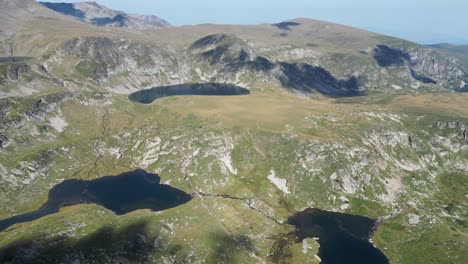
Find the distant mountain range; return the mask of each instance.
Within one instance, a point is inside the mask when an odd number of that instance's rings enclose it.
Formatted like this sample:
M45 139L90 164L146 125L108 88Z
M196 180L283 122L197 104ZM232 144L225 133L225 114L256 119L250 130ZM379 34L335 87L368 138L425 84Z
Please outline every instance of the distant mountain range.
M449 50L458 52L462 54L468 54L468 45L458 45L447 43L438 43L440 44L427 45L434 48Z
M93 1L88 2L68 3L62 3L40 2L43 5L50 9L65 15L73 17L79 21L99 26L122 27L140 29L158 27L166 27L171 25L168 22L156 16L152 15L126 14L127 13L110 9Z
M40 3L31 0L4 1L0 13L5 22L0 27L1 32L11 32L0 39L0 51L5 55L18 59L26 57L34 58L53 75L63 79L72 76L78 80L91 78L110 90L126 93L148 87L200 82L220 82L253 87L259 82L265 82L279 88L306 95L319 94L330 96L344 96L374 93L389 93L435 91L454 91L463 92L468 90L467 58L450 48L428 47L416 43L347 26L305 18L301 18L272 24L252 25L223 25L205 24L193 26L168 27L169 23L155 16L133 15L109 9L94 2L72 3ZM0 88L0 92L15 96L20 90ZM32 89L41 90L40 85L34 85ZM66 72L67 77L60 72ZM9 83L7 77L4 82Z
M446 43L439 43L441 44L427 45L430 47L442 50L449 54L453 56L456 56L464 60L465 64L467 64L468 66L468 45L457 45Z

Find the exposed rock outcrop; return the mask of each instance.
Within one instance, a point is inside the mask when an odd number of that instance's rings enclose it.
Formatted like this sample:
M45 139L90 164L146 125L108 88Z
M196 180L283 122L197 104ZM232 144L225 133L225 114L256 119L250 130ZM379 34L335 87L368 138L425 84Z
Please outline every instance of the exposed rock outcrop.
M406 48L402 45L393 47L385 45L377 45L373 55L379 66L385 68L396 70L398 78L410 83L415 81L424 84L432 84L441 86L445 88L457 91L463 91L466 87L466 81L468 77L463 68L456 60L456 59L429 48L411 46Z
M75 71L84 78L90 78L102 86L119 93L130 93L144 88L185 83L227 83L250 87L258 83L266 82L302 94L320 93L329 96L353 96L365 94L369 92L390 90L394 87L413 90L422 86L426 89L446 89L458 91L465 89L468 77L456 60L440 54L432 49L410 45L377 45L372 54L351 55L329 54L325 56L318 53L308 56L298 56L296 47L280 47L265 52L249 41L244 40L235 35L218 33L203 37L189 44L183 49L175 49L169 44L158 44L103 37L85 37L69 40L47 57L46 68L52 72L65 61L74 61ZM312 47L300 49L300 54L309 54ZM377 62L373 65L366 57L372 58Z
M4 134L0 134L0 148L4 149L4 148L8 147L11 143L11 139L9 138L5 135Z
M21 63L15 64L17 63L9 63L5 64L0 64L1 73L0 74L0 87L10 82L17 81L21 78L32 78L33 72L30 65Z
M5 148L15 143L15 138L23 128L25 128L32 121L44 121L47 115L48 114L56 110L57 106L63 102L74 97L74 93L66 91L59 92L43 96L34 100L24 100L18 99L18 102L14 101L10 98L0 99L0 106L4 105L0 110L4 114L0 120L0 149ZM20 111L20 115L9 115L9 105L13 105Z
M441 129L457 129L458 131L459 136L467 143L468 143L468 127L465 123L458 121L440 121L436 123L435 126Z
M49 57L46 64L53 69L56 65L66 59L79 59L74 69L84 77L93 79L103 86L112 88L117 92L122 91L126 93L149 86L158 86L164 84L170 84L180 79L179 65L176 52L170 48L162 45L147 45L140 43L101 37L89 37L85 38L76 38L65 43Z
M254 59L254 53L245 41L233 35L219 34L215 34L213 35L209 35L194 42L190 45L189 52L197 57L198 60L207 62L212 65L219 63L233 64L246 62Z
M42 64L37 64L18 62L13 62L1 63L0 61L0 97L9 96L28 96L39 92L48 90L55 86L62 87L64 86L63 81L59 80L52 76Z
M215 72L223 71L230 81L235 83L240 76L247 75L253 75L257 81L261 80L278 83L281 86L296 92L305 93L310 93L317 92L331 96L340 96L359 95L365 92L360 87L359 83L361 79L357 77L351 77L348 79L339 79L333 76L330 72L323 68L306 63L273 62L266 58L257 55L249 45L249 44L235 36L222 34L216 34L207 36L192 43L189 50L190 54L195 55L198 62L209 64L204 68Z

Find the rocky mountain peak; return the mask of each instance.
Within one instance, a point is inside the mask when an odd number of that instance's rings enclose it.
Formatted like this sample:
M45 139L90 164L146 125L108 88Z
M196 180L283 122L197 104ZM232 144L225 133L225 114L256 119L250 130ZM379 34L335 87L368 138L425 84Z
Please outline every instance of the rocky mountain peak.
M116 27L122 27L139 29L153 28L171 26L168 22L154 15L150 15L128 14L124 12L113 10L94 1L85 1L87 2L67 3L62 3L40 2L44 6L56 12L75 18L75 19L85 23L101 26Z
M254 53L249 46L247 42L234 35L218 33L206 36L196 41L191 44L189 49L192 54L197 54L198 57L203 60L207 60L212 63L225 62L237 62L241 61L243 62L251 60L254 58Z

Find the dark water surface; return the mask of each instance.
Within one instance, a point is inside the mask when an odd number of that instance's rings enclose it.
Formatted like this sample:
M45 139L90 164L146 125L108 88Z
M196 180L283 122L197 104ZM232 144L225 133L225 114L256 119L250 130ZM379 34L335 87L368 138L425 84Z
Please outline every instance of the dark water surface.
M325 211L319 209L311 208L295 214L288 218L288 224L295 226L296 230L283 236L277 243L275 250L272 255L276 258L275 261L279 261L287 255L286 249L290 243L300 243L306 238L318 238L318 242L320 246L318 254L324 264L388 264L389 260L380 250L372 245L369 241L372 237L377 225L377 221L371 218L355 215Z
M0 57L0 63L17 62L22 62L27 61L32 59L32 57L18 56L9 56L7 57Z
M146 104L152 103L155 100L160 98L169 96L186 95L196 95L219 96L224 96L245 95L250 94L249 90L241 87L229 84L213 83L196 83L192 84L183 84L157 87L136 92L129 95L129 99L134 102Z
M87 204L92 203L100 205L114 212L119 215L125 214L140 209L150 209L154 211L160 211L174 207L186 203L192 199L192 196L180 190L164 184L160 184L160 177L156 174L152 174L142 170L138 170L114 176L108 176L93 180L66 180L52 188L49 192L48 201L38 210L9 218L0 221L0 231L4 230L10 226L15 224L34 220L49 214L57 213L62 207L80 204Z

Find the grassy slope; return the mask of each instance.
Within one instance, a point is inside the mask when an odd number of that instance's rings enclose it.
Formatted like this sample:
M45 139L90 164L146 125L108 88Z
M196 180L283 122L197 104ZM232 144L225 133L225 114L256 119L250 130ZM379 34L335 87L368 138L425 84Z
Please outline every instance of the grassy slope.
M90 108L72 101L61 108L70 126L52 145L71 147L70 158L58 154L55 164L46 179L38 179L29 188L10 193L16 197L9 202L23 201L3 217L37 208L46 198L46 192L52 184L64 178L91 178L118 173L138 168L133 159L138 153L131 149L132 144L112 137L130 133L130 141L157 136L167 140L173 136L182 135L198 138L210 132L234 135L239 141L232 153L233 162L239 170L238 175L229 177L226 185L215 185L221 175L208 169L214 161L200 159L188 169L198 173L190 179L197 190L253 198L260 208L271 212L273 217L282 221L292 212L313 204L326 209L332 209L336 206L325 197L335 194L319 181L303 179L290 164L296 164L293 153L307 140L330 142L337 140L353 144L373 124L353 116L362 111L384 111L408 114L412 116L433 115L435 121L442 115L463 118L468 116L468 111L462 106L468 103L468 95L435 94L412 96L401 96L393 98L363 97L346 102L342 100L297 98L293 95L275 90L265 89L250 96L232 97L204 97L196 96L163 98L150 105L131 104L123 95L112 98L113 104L107 107L110 117L105 138L99 140L105 108L97 107ZM161 256L188 259L191 251L213 262L229 258L238 263L257 261L255 255L266 260L274 241L268 237L287 230L258 213L247 208L245 202L218 198L197 198L188 204L156 215L145 210L118 217L95 206L80 206L64 209L61 213L13 227L7 232L0 233L0 246L10 245L39 236L42 232L56 234L51 237L60 237L60 230L68 230L74 221L86 225L70 232L79 236L64 240L64 247L76 245L91 234L111 224L116 238L114 251L122 239L118 228L144 221L152 228L145 235L157 239L155 232L165 232L160 223L174 222L176 226L172 233L177 236L169 238L168 247L161 250L150 250L147 254L150 261L157 261ZM407 225L404 220L397 218L386 222L379 228L375 238L376 244L396 263L423 263L425 259L439 259L442 263L450 258L455 263L463 263L463 244L467 237L462 227L448 218L431 227L430 231L420 226ZM181 171L176 156L166 156L153 163L149 169L160 173L164 181L170 181L172 185L188 192L192 190ZM365 199L352 200L349 212L363 214L376 217L388 214L391 208ZM289 182L299 181L295 196L285 196L265 178L272 167L280 175L289 175ZM111 155L106 155L94 166L93 143L101 140L111 146L122 146L125 154L123 159L118 159ZM309 115L318 116L338 116L345 119L338 123L322 120L312 130L304 118ZM442 197L453 186L466 186L466 175L461 174L458 182L439 182ZM33 149L19 150L11 162L23 160L25 156L50 147L51 142ZM99 240L89 239L89 244L83 243L78 247L99 247ZM229 252L218 249L221 240L234 249ZM284 134L299 134L298 140L284 140ZM293 258L301 262L300 249L291 249L295 253ZM203 231L207 226L201 223L210 223L218 227ZM467 190L462 188L455 192L460 194ZM462 205L460 198L452 203ZM34 199L26 193L38 194ZM91 216L94 220L91 225L87 221ZM448 226L453 226L454 230L448 232ZM233 239L234 235L246 239ZM442 203L444 198L434 198ZM255 256L249 256L247 252L253 252ZM52 243L45 241L42 245Z
M75 178L92 178L119 173L142 167L137 159L146 154L145 144L158 136L171 146L187 148L194 147L207 152L218 143L206 139L213 132L221 141L224 136L236 139L236 144L232 152L232 160L238 171L238 175L222 174L215 159L200 157L190 164L188 170L195 173L188 182L182 170L182 160L187 154L181 149L150 163L147 169L161 174L163 181L188 192L196 190L251 198L262 211L281 221L294 211L310 206L336 210L338 204L331 198L342 194L331 189L327 179L331 173L346 165L336 161L346 162L338 153L319 176L304 174L299 170L298 156L304 155L301 151L305 144L314 141L331 144L338 142L348 146L361 146L361 140L370 130L386 128L389 124L376 119L367 120L358 116L361 111L387 112L410 116L404 125L390 124L398 128L406 128L415 133L428 129L432 121L468 118L468 96L464 94L443 94L357 97L349 99L303 98L276 89L258 86L250 96L232 97L177 97L163 98L150 105L131 104L125 96L111 95L111 105L98 104L88 107L75 100L64 104L60 109L69 126L62 134L43 134L34 146L22 145L3 164L13 168L22 161L34 160L37 153L53 148L59 148L54 164L45 177L38 178L31 184L22 188L0 189L7 198L1 203L0 218L6 217L38 208L47 198L47 191L62 179ZM0 247L35 239L43 240L45 234L53 234L39 244L44 246L54 244L57 238L64 240L46 254L59 255L72 247L87 250L106 246L98 235L103 229L113 237L108 254L118 251L127 234L136 234L125 227L132 226L148 237L146 247L151 248L141 254L148 262L158 262L162 257L174 260L206 259L210 262L258 262L258 258L267 259L274 241L273 236L292 228L278 225L260 213L249 209L245 202L218 198L197 198L188 204L160 213L154 213L144 210L120 217L93 205L75 206L36 221L15 226L0 234ZM25 22L13 40L17 55L37 57L55 48L63 41L79 36L117 36L149 43L169 43L179 49L205 35L220 32L235 34L264 48L271 48L272 43L302 47L313 44L317 50L326 53L344 53L362 56L359 52L374 47L382 37L368 32L329 23L300 19L295 21L302 24L288 32L288 37L280 37L283 31L270 25L236 26L203 25L149 30L142 32L123 29L100 28L69 21L66 27L49 18L35 18L39 20ZM434 226L425 222L416 226L408 225L404 216L387 221L379 228L375 238L376 243L394 263L417 263L444 262L465 263L466 224L454 222L453 218L442 218ZM435 186L440 190L421 203L436 208L432 201L442 204L454 203L460 205L456 212L466 209L462 199L466 189L466 175L461 174L456 180L438 181ZM376 202L373 192L350 197L351 208L346 211L376 217L390 214L391 206ZM294 186L294 195L286 196L265 178L272 168ZM124 155L120 159L109 153L96 160L96 143L122 148ZM299 244L292 248L293 259L302 264L303 258ZM161 237L168 242L163 248L155 247L153 242ZM420 115L429 116L426 123L412 123ZM453 200L444 197L457 186ZM141 139L143 143L134 148Z

